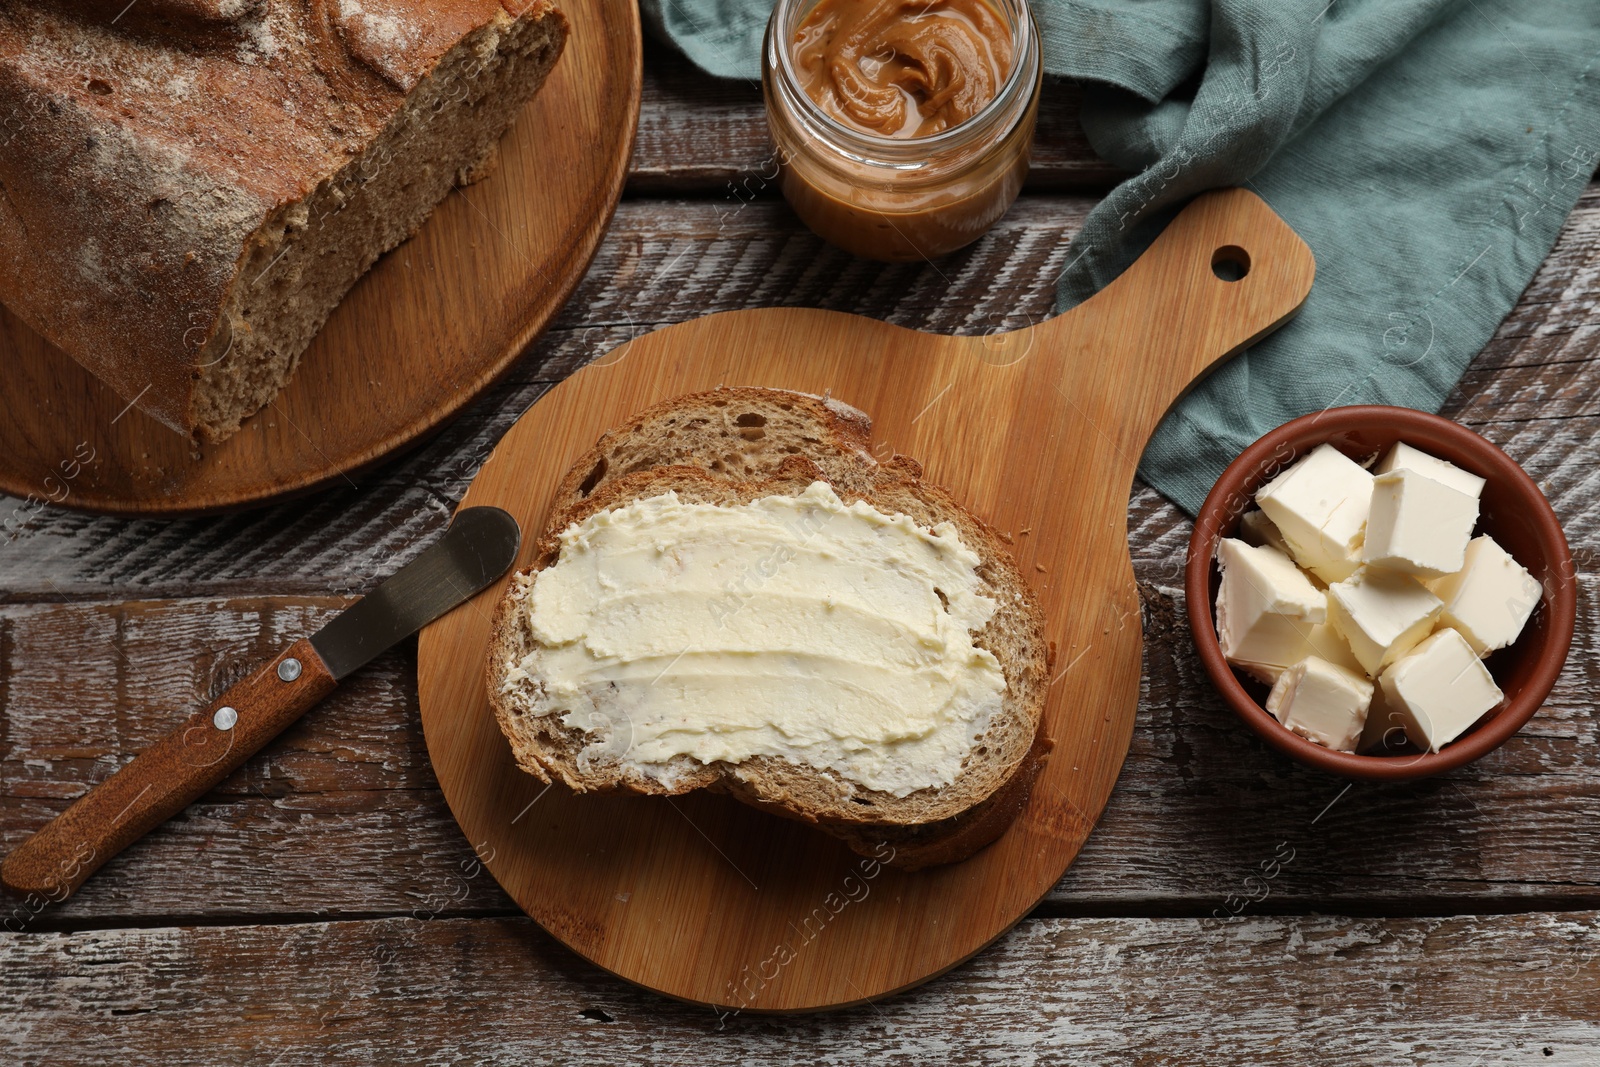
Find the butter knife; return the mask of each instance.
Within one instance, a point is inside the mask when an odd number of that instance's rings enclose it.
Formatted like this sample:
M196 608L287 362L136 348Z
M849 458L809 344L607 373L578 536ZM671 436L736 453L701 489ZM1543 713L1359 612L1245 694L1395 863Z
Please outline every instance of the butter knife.
M308 638L302 638L189 717L187 721L95 787L19 846L0 865L0 885L18 894L36 894L54 902L64 900L105 862L207 792L337 687L339 682L409 635L470 598L505 573L515 560L521 534L513 517L497 507L475 507L460 511L442 538Z

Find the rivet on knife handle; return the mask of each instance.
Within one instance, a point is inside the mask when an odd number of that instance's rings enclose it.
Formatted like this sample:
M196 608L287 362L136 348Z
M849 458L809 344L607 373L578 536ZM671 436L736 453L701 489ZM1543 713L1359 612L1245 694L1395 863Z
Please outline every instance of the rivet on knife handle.
M307 639L299 640L274 660L237 683L91 791L11 853L0 867L0 881L10 890L60 901L72 893L103 863L210 790L334 689L337 683Z

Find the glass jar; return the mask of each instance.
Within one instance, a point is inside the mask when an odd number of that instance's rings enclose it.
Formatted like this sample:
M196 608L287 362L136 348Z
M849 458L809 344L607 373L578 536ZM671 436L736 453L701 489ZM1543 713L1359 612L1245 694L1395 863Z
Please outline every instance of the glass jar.
M856 255L884 261L910 261L941 256L969 244L989 229L1016 199L1027 173L1042 71L1038 35L1025 0L987 0L1012 32L1012 67L994 99L965 121L928 137L894 138L862 132L826 114L804 90L793 60L794 32L818 0L778 0L768 25L763 48L763 87L769 125L776 145L780 187L797 214L822 238Z

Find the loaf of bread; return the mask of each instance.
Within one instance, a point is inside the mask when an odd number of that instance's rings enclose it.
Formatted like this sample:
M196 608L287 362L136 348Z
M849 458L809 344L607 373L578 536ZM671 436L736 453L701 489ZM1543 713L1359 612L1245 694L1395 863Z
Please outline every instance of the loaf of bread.
M895 865L914 868L963 859L1001 834L1020 810L1051 743L1039 731L1050 655L1036 599L998 536L938 487L923 482L918 464L904 457L874 460L867 416L835 401L773 390L725 389L673 399L642 413L607 435L575 464L562 484L532 567L514 577L497 611L487 665L487 688L499 723L522 769L547 781L559 778L572 790L674 794L702 788L725 792L759 808L814 824L864 854L880 854L885 841L894 847ZM964 546L978 554L978 589L996 608L971 643L993 654L1005 676L1002 703L947 785L900 794L864 787L842 775L774 756L758 755L735 764L677 756L667 768L638 766L626 757L596 757L595 738L538 709L542 679L517 669L539 642L526 618L537 575L561 557L561 532L597 514L672 491L681 502L739 506L768 496L795 495L824 480L844 503L865 502L887 515L906 515L923 530L951 523Z
M174 430L211 442L225 438L278 393L331 311L378 256L410 236L451 188L484 174L502 133L542 83L564 47L567 21L548 0L78 0L11 0L0 7L0 124L0 301L132 403Z

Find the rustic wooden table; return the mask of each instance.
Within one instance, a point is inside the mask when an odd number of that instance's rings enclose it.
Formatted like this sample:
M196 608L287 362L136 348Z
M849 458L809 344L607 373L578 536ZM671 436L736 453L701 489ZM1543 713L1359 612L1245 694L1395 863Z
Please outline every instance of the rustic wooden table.
M1206 683L1183 624L1181 565L1190 523L1154 491L1138 486L1129 500L1129 535L1145 607L1146 685L1129 759L1109 808L1078 861L1034 914L977 959L912 993L836 1015L729 1019L636 990L578 959L524 918L481 867L448 812L429 767L417 717L414 641L383 657L212 793L109 865L66 905L39 910L8 900L0 940L0 1061L29 1064L153 1060L174 1064L515 1063L1149 1063L1600 1064L1600 671L1595 662L1600 620L1600 357L1600 186L1593 186L1513 313L1473 364L1444 410L1501 445L1538 479L1564 522L1579 564L1580 622L1568 667L1543 711L1499 752L1467 769L1413 785L1344 784L1267 752L1223 707ZM552 382L634 334L716 310L769 305L821 306L958 334L1027 324L1048 315L1067 240L1116 173L1093 159L1077 129L1073 87L1049 85L1029 190L988 238L939 265L885 267L853 260L811 237L775 195L758 89L712 82L654 46L647 51L643 114L629 189L587 278L553 327L503 382L430 443L372 473L303 500L229 517L180 522L124 521L49 510L0 547L0 849L7 850L233 678L387 575L437 535L490 446Z

